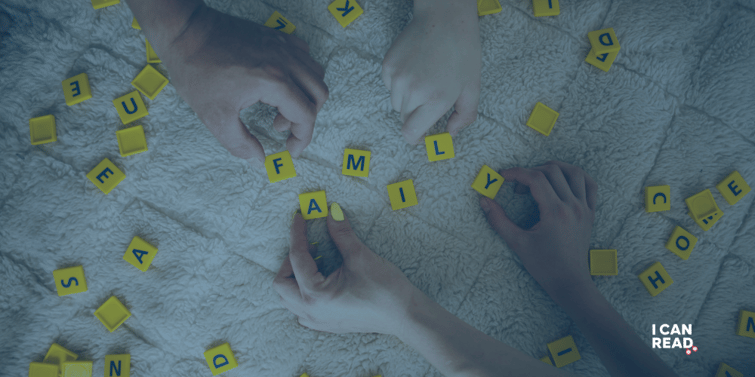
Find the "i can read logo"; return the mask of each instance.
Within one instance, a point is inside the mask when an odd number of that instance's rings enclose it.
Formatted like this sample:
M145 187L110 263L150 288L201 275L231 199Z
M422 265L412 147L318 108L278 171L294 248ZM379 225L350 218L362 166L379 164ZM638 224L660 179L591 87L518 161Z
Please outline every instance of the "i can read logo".
M662 324L659 326L652 324L652 348L660 348L664 349L675 348L686 349L685 354L690 355L693 351L697 352L698 348L694 344L692 337L692 325L688 324L676 325Z

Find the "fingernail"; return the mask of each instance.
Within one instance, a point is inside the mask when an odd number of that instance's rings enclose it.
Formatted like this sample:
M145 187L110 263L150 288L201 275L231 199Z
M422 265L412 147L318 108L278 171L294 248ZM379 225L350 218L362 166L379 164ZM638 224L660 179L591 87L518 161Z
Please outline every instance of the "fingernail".
M300 211L298 208L292 216L292 220L294 220L296 215L296 214L300 213Z
M344 216L341 208L338 204L334 202L331 206L330 210L332 216L335 221L339 221L339 222L344 220Z
M491 206L488 198L486 197L482 197L480 203L481 206L484 212L487 213L491 210Z

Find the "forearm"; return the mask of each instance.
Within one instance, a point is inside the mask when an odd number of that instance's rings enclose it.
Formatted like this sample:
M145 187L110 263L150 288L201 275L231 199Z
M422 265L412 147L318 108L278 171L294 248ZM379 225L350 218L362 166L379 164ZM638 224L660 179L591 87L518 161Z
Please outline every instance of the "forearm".
M521 376L525 375L548 376L567 376L568 374L544 363L490 337L462 321L420 292L416 291L409 312L409 318L404 327L397 335L405 343L413 347L443 374L447 376Z
M137 20L150 43L159 54L167 49L184 31L193 15L202 9L205 5L203 0L125 0Z
M574 321L596 351L605 366L612 376L625 376L668 377L677 376L640 338L635 332L601 294L592 282L586 284L570 285L557 295L553 295L556 301Z

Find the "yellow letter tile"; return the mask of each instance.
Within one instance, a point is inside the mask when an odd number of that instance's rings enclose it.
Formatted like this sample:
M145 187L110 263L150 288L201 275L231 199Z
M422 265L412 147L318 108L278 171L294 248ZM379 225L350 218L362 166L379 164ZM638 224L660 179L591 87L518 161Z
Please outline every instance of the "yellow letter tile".
M120 3L120 0L91 0L92 5L94 9L100 9L108 6L115 5Z
M344 28L362 14L363 10L355 0L336 0L328 6L328 9L338 21Z
M722 362L719 366L719 367L715 376L716 377L744 377L744 375L728 365Z
M302 217L306 220L324 217L327 217L328 213L328 206L325 191L321 190L321 191L312 192L300 194L299 197L300 206Z
M106 355L104 363L105 371L104 377L130 377L130 354L117 354L115 355Z
M619 52L613 52L600 54L599 56L595 54L594 50L590 50L585 60L585 61L606 72L608 72Z
M530 127L536 130L546 136L548 136L553 128L559 115L559 113L549 108L540 102L537 102L526 124Z
M217 375L219 374L237 367L238 365L228 342L204 352L204 356L213 375Z
M30 363L29 374L30 377L58 377L59 371L59 366L57 365L41 363L35 362Z
M101 190L106 194L107 194L121 182L126 176L108 159L106 158L87 174L87 177Z
M116 132L117 139L121 156L128 156L146 151L148 150L144 131L142 125L128 128L117 131Z
M666 248L684 260L688 259L691 252L694 248L698 239L693 235L677 225L665 246Z
M533 8L534 16L538 17L547 16L554 16L560 14L560 10L558 0L533 0Z
M132 240L125 253L123 259L142 271L146 271L159 250L136 235Z
M168 83L168 79L150 65L148 64L135 78L131 83L134 87L150 99L150 100L154 100L159 93Z
M92 98L92 96L87 74L85 72L62 81L62 85L65 99L67 105L71 106Z
M133 18L131 24L132 28L139 30L141 30L141 28L139 24L135 18Z
M483 195L491 199L494 199L501 186L504 181L503 177L485 164L483 166L473 183L471 187Z
M82 265L68 268L60 269L53 271L53 275L58 294L60 296L83 292L87 291L87 286Z
M605 53L616 52L620 51L620 45L612 27L605 29L589 32L588 37L592 47L592 51L597 55L601 55Z
M645 206L646 212L651 212L666 211L670 210L670 185L663 185L661 186L649 186L645 188Z
M392 210L396 210L406 208L412 206L419 204L418 203L412 180L412 179L388 185L387 188Z
M547 346L555 363L555 366L559 368L581 359L581 358L573 339L570 335L547 344Z
M291 178L296 177L296 173L290 152L286 150L266 157L265 162L265 167L270 182L272 183Z
M714 213L710 216L700 219L696 219L690 211L688 214L704 231L708 231L712 226L716 224L718 220L722 217L724 213L720 209Z
M502 8L498 0L477 0L478 12L478 16L481 16L493 14L500 12Z
M43 360L43 363L52 364L61 367L64 362L77 360L78 355L55 343L53 343L49 349L46 355Z
M707 189L684 200L693 216L696 220L705 218L710 216L719 210L710 190Z
M112 296L96 310L94 314L105 326L111 333L115 330L131 316L129 310L114 296Z
M92 377L93 369L93 361L72 361L70 362L63 362L61 369L61 377Z
M127 124L148 115L148 112L138 91L134 91L112 101L123 123Z
M161 63L161 61L151 46L151 45L145 37L145 41L146 59L148 64L154 64Z
M755 312L741 310L740 313L736 334L740 336L755 338Z
M660 262L656 262L649 268L637 276L653 297L657 295L673 283L673 281L661 264Z
M292 34L295 29L295 25L283 17L279 12L275 11L265 23L264 26L276 29L288 34Z
M368 177L371 152L345 148L344 154L342 172L343 175L363 177Z
M591 249L589 254L590 256L590 271L591 275L618 275L617 250L613 249Z
M424 137L429 161L438 161L448 159L455 157L452 138L449 132Z
M55 120L54 115L47 115L30 119L29 123L30 125L30 138L32 146L57 141L56 133Z
M724 198L730 205L734 205L751 191L750 187L740 174L738 171L734 171L716 186L718 190Z

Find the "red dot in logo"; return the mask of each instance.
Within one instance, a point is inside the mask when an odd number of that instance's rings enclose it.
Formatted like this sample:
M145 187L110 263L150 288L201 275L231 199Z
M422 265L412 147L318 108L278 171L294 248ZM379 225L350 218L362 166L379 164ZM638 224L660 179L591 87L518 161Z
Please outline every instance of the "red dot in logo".
M691 351L688 349L685 351L687 355L689 355L693 352Z
M697 346L693 346L692 349L693 351L697 352L698 351L698 347Z

